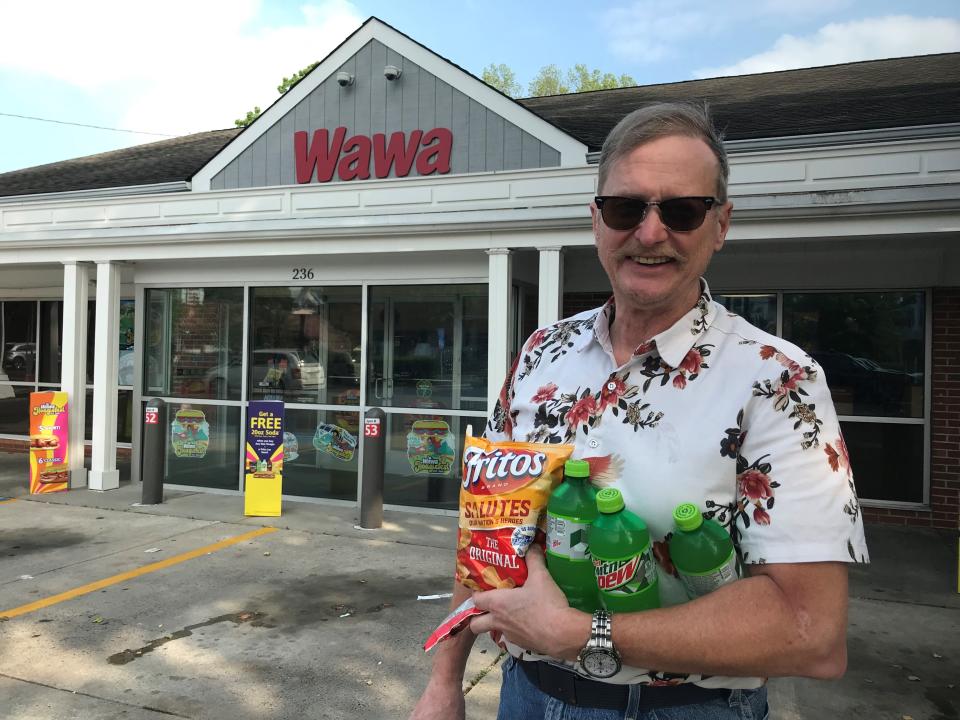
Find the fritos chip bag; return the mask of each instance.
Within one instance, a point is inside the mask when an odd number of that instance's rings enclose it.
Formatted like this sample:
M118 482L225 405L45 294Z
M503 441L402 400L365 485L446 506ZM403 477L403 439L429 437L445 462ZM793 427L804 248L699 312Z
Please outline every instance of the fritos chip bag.
M524 555L532 542L545 542L545 510L551 491L560 483L564 464L571 454L574 446L515 442L496 443L466 435L464 447L456 569L456 580L467 588L481 590L518 587L528 578ZM475 607L472 596L450 613L426 641L423 650L428 651L462 629L472 616L484 613Z
M536 540L543 543L545 528L545 509L551 492L561 482L564 463L572 453L573 446L514 442L494 443L481 438L467 436L464 443L462 485L460 493L460 513L456 570L456 580L472 590L485 590L520 586L526 581L527 571L524 556L530 544Z

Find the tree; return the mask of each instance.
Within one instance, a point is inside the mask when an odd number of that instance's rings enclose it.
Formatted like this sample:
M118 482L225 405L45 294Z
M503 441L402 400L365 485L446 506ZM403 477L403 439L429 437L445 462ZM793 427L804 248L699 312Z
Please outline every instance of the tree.
M530 96L541 96L565 94L570 93L570 86L564 83L562 73L559 67L555 64L551 64L541 68L538 74L528 86L528 92Z
M499 65L491 63L482 72L482 80L493 87L512 98L520 97L522 93L522 87L516 80L515 72L506 65L501 63Z
M543 66L528 88L530 96L539 96L554 95L633 86L637 84L631 76L624 74L618 77L612 73L603 73L598 69L589 70L585 64L576 64L564 74L556 64Z
M280 85L276 87L281 96L286 93L289 89L315 68L320 62L314 62L297 71L290 77L284 77ZM246 127L259 117L262 111L259 106L255 106L253 110L247 112L246 117L233 121L237 127Z

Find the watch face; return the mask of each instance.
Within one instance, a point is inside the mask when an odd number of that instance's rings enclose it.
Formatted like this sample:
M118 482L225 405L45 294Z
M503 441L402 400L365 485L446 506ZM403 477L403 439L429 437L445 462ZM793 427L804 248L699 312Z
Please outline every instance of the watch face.
M616 674L621 668L621 664L619 660L612 652L602 649L596 649L585 653L582 660L582 664L584 669L590 676L600 678L609 678Z

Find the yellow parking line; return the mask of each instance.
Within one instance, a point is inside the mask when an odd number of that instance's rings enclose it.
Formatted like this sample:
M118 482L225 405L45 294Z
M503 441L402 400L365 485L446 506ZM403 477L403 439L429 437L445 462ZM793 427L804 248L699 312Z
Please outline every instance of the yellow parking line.
M8 498L0 500L0 505L12 503L16 501L16 498Z
M66 601L130 579L154 572L197 557L214 552L250 539L274 532L278 529L270 527L263 527L256 530L246 533L157 562L129 571L122 573L9 610L0 612L0 618L12 618Z

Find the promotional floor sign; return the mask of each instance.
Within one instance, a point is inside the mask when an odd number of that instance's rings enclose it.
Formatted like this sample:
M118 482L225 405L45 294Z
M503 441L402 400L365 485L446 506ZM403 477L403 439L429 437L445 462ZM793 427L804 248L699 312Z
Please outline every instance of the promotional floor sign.
M68 452L68 419L67 392L32 392L30 398L30 493L47 493L67 490L69 486Z
M245 475L245 516L281 516L282 473L284 457L284 433L283 429L284 403L277 401L251 401L248 408L246 432Z

